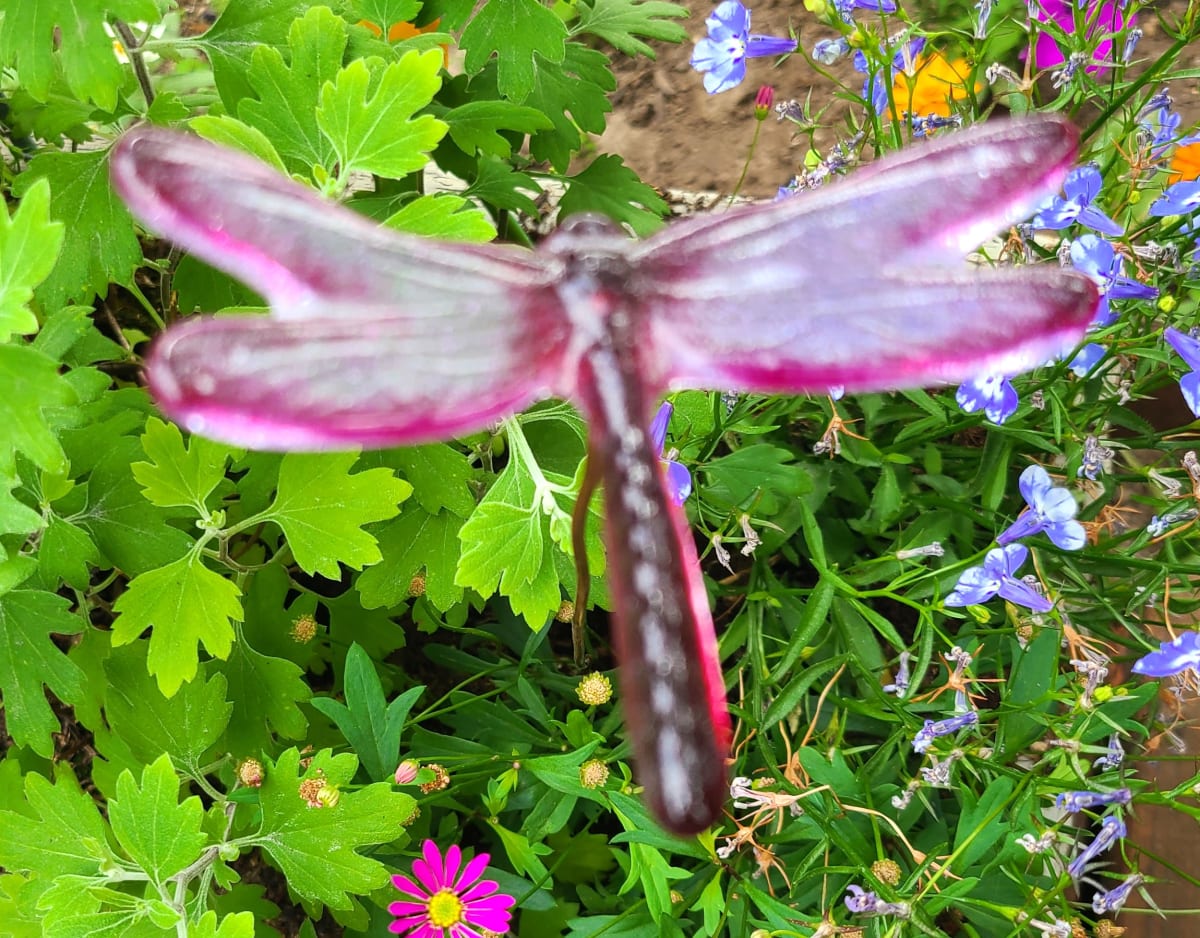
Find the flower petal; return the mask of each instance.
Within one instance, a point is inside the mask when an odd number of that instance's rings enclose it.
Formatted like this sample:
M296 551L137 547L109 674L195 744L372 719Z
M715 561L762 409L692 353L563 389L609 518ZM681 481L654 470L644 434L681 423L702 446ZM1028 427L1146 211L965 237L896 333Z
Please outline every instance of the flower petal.
M1036 612L1049 612L1053 607L1053 603L1030 586L1022 581L1011 577L1007 577L1001 581L998 592L1001 597L1007 600L1027 607Z
M1086 531L1082 524L1074 520L1068 520L1061 522L1048 524L1045 529L1047 535L1052 542L1062 550L1079 550L1086 546L1087 542Z
M1180 634L1170 642L1162 643L1158 651L1147 654L1133 664L1131 671L1151 677L1165 677L1177 674L1184 670L1200 666L1200 632L1188 631Z
M1164 329L1164 337L1192 371L1200 371L1200 341L1195 338L1172 327Z

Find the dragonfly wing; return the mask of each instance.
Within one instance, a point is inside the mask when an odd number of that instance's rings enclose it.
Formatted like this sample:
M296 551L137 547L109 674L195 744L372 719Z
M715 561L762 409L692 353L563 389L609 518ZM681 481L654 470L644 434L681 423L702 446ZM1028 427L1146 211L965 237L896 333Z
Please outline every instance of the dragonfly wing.
M554 282L560 275L553 260L514 247L448 244L388 230L281 174L258 160L189 135L145 126L125 134L115 147L110 161L113 185L134 213L158 233L244 282L268 299L274 315L283 319L333 316L328 304L336 299L338 317L373 316L379 308L403 301L413 308L445 306L448 294L456 306L491 306L498 291Z
M835 383L862 392L962 379L993 370L1013 373L1033 366L1073 345L1089 325L1098 298L1094 287L1078 273L1047 267L992 271L968 267L961 258L986 235L1024 216L1065 173L1075 149L1075 131L1058 121L1036 120L986 127L887 158L851 180L780 203L681 224L649 242L636 254L638 299L647 306L661 380L680 386L705 386L777 392L817 391Z

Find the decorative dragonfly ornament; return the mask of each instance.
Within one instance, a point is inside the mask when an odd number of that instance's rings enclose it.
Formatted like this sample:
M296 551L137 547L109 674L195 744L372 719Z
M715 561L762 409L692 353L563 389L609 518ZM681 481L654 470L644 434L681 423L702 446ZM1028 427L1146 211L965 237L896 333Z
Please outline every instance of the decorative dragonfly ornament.
M682 511L671 502L649 428L656 401L669 388L696 387L764 393L889 390L963 380L982 373L1016 374L1076 345L1098 304L1091 280L1053 265L1016 269L971 268L963 256L996 231L1025 217L1062 181L1076 154L1077 134L1063 121L1040 119L990 124L904 150L861 169L846 181L784 201L680 222L639 243L602 217L570 217L537 250L444 243L383 229L250 158L179 133L148 127L125 134L111 156L114 185L133 211L153 229L267 297L271 315L192 319L169 328L152 349L145 371L158 405L192 432L253 449L316 450L413 444L473 433L550 395L570 399L589 420L589 471L582 506L598 480L607 490L605 531L623 702L640 780L654 815L671 832L697 833L718 818L727 795L725 765L730 730L713 626L693 540Z

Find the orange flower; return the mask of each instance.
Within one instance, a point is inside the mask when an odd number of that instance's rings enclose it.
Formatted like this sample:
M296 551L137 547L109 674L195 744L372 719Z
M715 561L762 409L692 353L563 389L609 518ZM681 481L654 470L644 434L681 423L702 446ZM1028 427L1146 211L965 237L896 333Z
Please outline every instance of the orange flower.
M1168 181L1170 185L1180 181L1200 179L1200 142L1195 142L1176 147L1169 162L1169 167L1171 175Z
M970 76L970 67L962 60L950 60L938 52L921 54L916 60L911 74L902 70L896 73L893 86L893 97L897 110L915 117L926 117L930 115L949 117L952 113L952 103L966 98L968 93L966 83ZM974 89L977 94L984 88L982 82L977 82ZM897 116L890 112L889 117Z
M436 32L440 24L440 17L425 25L419 27L409 22L398 22L391 25L388 30L387 41L393 43L412 38L425 33ZM360 20L359 25L364 26L376 36L382 36L382 28L378 25L367 20ZM444 66L448 68L449 60L449 49L448 45L442 45Z

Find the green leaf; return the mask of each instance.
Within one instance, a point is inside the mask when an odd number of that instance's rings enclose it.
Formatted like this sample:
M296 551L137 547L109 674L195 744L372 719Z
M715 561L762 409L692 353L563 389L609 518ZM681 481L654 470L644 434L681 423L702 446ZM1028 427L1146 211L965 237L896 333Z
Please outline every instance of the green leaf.
M997 842L1009 832L1009 826L1004 809L1015 787L1011 778L1000 776L991 781L976 804L968 791L964 791L965 801L957 828L955 847L955 859L963 869L971 869L978 860L995 847Z
M518 104L523 103L535 86L535 54L551 65L561 64L564 60L567 32L562 20L536 0L489 0L461 34L460 45L465 50L464 69L470 75L481 71L494 53L497 57L498 89L503 96Z
M350 14L347 18L353 21L365 20L379 27L385 36L392 25L399 23L411 22L421 10L422 5L420 0L350 0L348 6Z
M411 688L388 704L373 662L359 644L353 643L347 655L343 682L346 704L329 697L313 698L311 702L314 708L334 722L358 755L369 777L375 781L387 781L395 771L404 723L413 705L424 690L423 686Z
M110 283L131 284L134 269L142 263L143 254L133 228L133 220L109 183L106 151L50 152L40 154L31 161L26 172L18 176L13 186L13 193L23 198L42 177L50 182L50 215L66 226L62 249L53 270L36 291L37 298L44 308L57 309L69 302L88 303L94 295L106 294Z
M199 775L206 755L220 737L231 717L233 705L227 698L227 682L221 674L188 682L175 696L165 699L147 671L145 642L138 642L121 649L116 649L104 664L104 673L108 680L105 702L106 723L127 744L132 754L146 764L165 752L173 761L194 777Z
M57 778L55 784L35 772L26 773L24 788L30 814L0 810L0 866L9 872L26 871L35 873L49 881L65 875L96 876L103 867L115 863L115 858L108 846L105 823L92 796L82 792L68 765L60 762L56 767Z
M444 508L465 518L474 510L476 502L471 487L477 473L464 453L442 442L394 450L390 458L401 470L414 489L414 500L429 513L434 513Z
M272 746L271 729L280 736L290 739L302 739L308 728L308 720L297 704L311 698L311 691L303 679L305 672L290 660L260 654L243 636L235 644L227 661L215 667L224 675L229 685L228 696L238 704L238 717L230 724L227 734L227 746L242 756Z
M116 108L118 91L124 78L124 68L116 58L112 39L103 29L106 18L135 22L158 23L159 13L153 0L92 0L6 0L0 24L0 64L16 67L22 85L38 101L45 102L58 69L62 68L69 86L76 99L93 101L101 110L110 111Z
M581 148L583 141L581 133L602 134L606 126L606 114L613 109L606 93L616 90L616 81L611 71L608 57L603 53L574 42L567 42L562 61L549 61L540 57L533 60L536 77L533 90L524 103L547 115L554 124L554 131L534 134L530 140L530 150L535 160L548 160L559 173L566 173L573 156Z
M415 800L407 794L392 791L390 783L375 783L355 791L342 790L336 805L310 809L297 792L303 779L320 780L332 788L349 784L357 768L357 759L348 753L334 757L327 749L315 754L302 775L299 768L300 753L294 748L284 752L273 766L268 766L261 792L262 826L252 840L262 846L285 875L290 889L307 902L320 902L335 910L353 909L353 896L365 894L389 883L389 870L379 861L360 855L360 849L393 840L416 806Z
M260 130L247 124L228 114L215 115L207 114L193 118L188 125L200 136L212 142L248 153L286 175L287 169L282 159L268 137Z
M645 43L634 37L641 36L665 42L680 43L688 36L686 30L679 23L669 22L667 18L687 18L689 11L680 5L659 0L581 0L575 7L579 17L573 32L592 34L608 42L622 53L632 56L639 55L655 58L653 50Z
M49 578L62 581L77 589L86 589L89 585L90 567L101 565L100 552L85 530L53 514L43 533L38 555L39 569Z
M140 786L129 771L123 772L117 782L117 796L108 803L109 819L118 842L132 860L146 872L153 884L162 888L166 880L198 859L209 840L202 830L204 811L199 798L194 795L179 803L180 784L169 756L164 754L143 770Z
M540 191L536 183L528 174L516 172L507 162L482 155L478 162L478 174L465 193L468 197L472 197L497 208L518 211L533 216L538 216L538 207L528 193Z
M141 439L142 447L151 461L134 463L131 468L147 499L160 507L192 507L203 519L208 517L205 500L225 477L225 465L232 452L223 445L198 437L192 437L186 449L178 426L150 417Z
M209 30L194 40L209 57L218 91L228 111L236 113L241 99L255 93L247 75L254 55L258 49L281 49L285 47L282 41L295 17L297 6L294 0L238 0L227 5L221 15ZM333 69L340 65L340 58Z
M84 620L68 611L69 601L52 593L30 590L13 590L0 597L0 686L8 732L17 744L26 745L45 758L50 758L54 751L52 734L61 731L61 723L48 705L43 687L48 687L63 703L72 704L82 696L84 688L83 672L59 650L50 638L52 634L76 634L83 630Z
M704 469L709 481L705 496L731 508L746 508L758 497L756 510L768 515L778 512L780 501L788 501L799 497L812 489L811 480L802 468L794 463L795 456L790 450L763 443L747 446L711 461Z
M485 215L465 198L447 194L418 196L383 222L389 227L421 236L465 242L485 243L496 238L496 229Z
M166 697L173 696L183 683L195 677L198 665L197 643L201 643L210 654L223 659L229 656L235 634L230 620L242 621L243 615L239 589L234 583L205 567L194 552L166 566L151 570L134 578L114 605L117 614L112 633L113 647L133 642L146 628L152 629L147 669L158 678L159 688Z
M50 188L47 180L38 178L27 191L11 219L7 212L0 212L0 340L7 341L12 333L30 335L37 331L38 322L28 305L33 296L33 288L42 282L52 271L63 240L63 224L49 219Z
M590 212L603 214L620 223L626 223L640 236L646 236L661 227L661 217L667 210L667 205L652 188L641 182L635 173L625 165L619 156L608 154L597 157L584 171L567 178L568 188L560 203L560 215L564 217L571 214Z
M474 100L454 108L442 116L449 127L449 132L456 145L470 156L477 151L503 158L510 157L512 150L512 142L500 134L501 130L526 134L554 127L549 118L534 108L519 106L503 100Z
M441 84L439 73L444 59L440 48L421 53L411 51L382 70L371 71L363 60L355 60L322 88L316 122L334 146L343 178L351 171L361 171L398 179L424 167L429 160L429 153L447 132L446 124L428 114L413 118L415 113L429 104Z
M247 911L237 912L220 919L219 926L217 912L209 911L202 916L199 921L188 925L187 938L255 938L256 931L254 913Z
M461 552L459 534L464 520L447 511L431 514L414 501L408 504L400 515L375 530L383 560L362 573L356 583L364 608L392 607L409 599L411 581L420 570L425 569L425 595L438 610L444 612L463 600L463 588L454 582Z
M293 21L288 32L289 59L286 63L279 48L263 45L255 49L246 76L256 98L243 98L237 106L237 118L263 132L290 168L309 174L316 165L331 169L336 161L334 148L321 132L317 119L316 108L322 87L337 76L344 56L347 39L347 24L325 7L313 7L301 18Z
M29 346L0 346L0 400L5 401L5 418L0 424L0 470L12 466L12 453L22 453L39 467L55 474L65 473L67 466L66 457L43 412L47 408L64 407L77 402L76 394L69 383L60 375L58 363Z
M336 579L340 578L339 563L355 569L378 562L381 557L375 538L361 529L363 525L393 517L399 512L398 505L413 492L410 484L395 477L390 469L376 468L351 476L348 471L359 457L354 453L311 455L287 454L281 463L277 498L264 514L265 519L273 520L282 528L299 566L305 571Z

